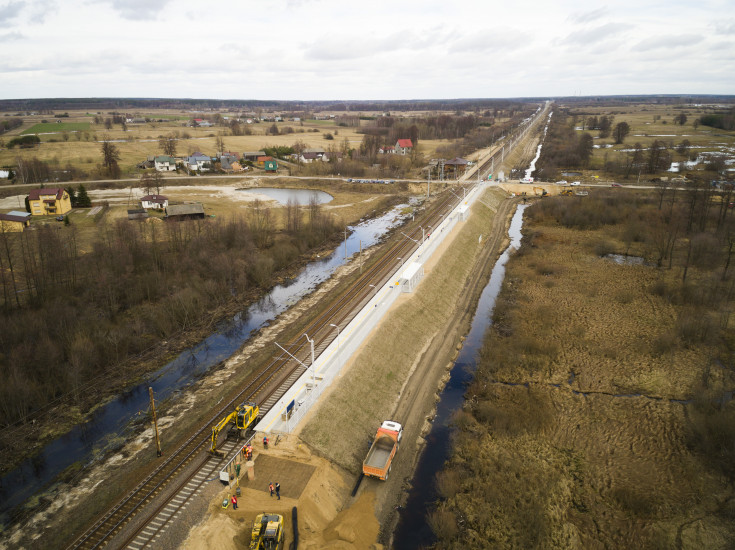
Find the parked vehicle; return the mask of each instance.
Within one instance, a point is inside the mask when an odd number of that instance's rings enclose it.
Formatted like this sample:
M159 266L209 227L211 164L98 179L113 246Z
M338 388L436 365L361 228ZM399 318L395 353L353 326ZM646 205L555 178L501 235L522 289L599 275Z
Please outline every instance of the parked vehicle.
M622 185L618 183L613 183L612 182L611 187L622 187Z
M398 449L402 435L402 427L399 423L387 420L383 422L376 435L371 447L363 464L363 475L376 477L382 480L386 480L390 473L393 458Z
M528 177L530 178L522 178L518 181L520 181L520 183L524 183L528 184L533 183L534 180L533 177Z
M575 181L570 183L571 186L579 186L582 184L578 181Z
M566 180L561 180L556 182L557 185L561 185L565 186L569 184L568 183Z

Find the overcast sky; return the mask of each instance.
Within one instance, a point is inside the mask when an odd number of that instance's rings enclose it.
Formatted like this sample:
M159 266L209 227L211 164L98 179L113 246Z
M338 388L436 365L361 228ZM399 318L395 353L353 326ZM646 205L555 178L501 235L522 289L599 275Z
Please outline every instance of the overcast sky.
M503 3L486 0L404 0L359 2L351 0L0 0L0 98L75 97L175 97L237 99L391 99L633 94L735 94L735 0L621 0L605 3L558 0L513 0Z

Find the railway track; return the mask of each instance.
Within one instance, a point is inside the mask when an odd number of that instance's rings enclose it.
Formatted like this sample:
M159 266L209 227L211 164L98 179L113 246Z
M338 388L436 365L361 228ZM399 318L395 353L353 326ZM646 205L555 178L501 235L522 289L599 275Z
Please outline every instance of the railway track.
M255 401L260 404L261 414L266 414L299 377L310 364L310 345L303 336L298 336L284 346L299 362L284 354L253 372L236 393L229 395L222 406L182 444L172 452L130 492L121 499L67 548L74 549L91 549L102 548L123 537L121 532L135 517L135 523L140 526L127 536L121 547L142 548L154 542L176 514L201 487L191 483L192 479L207 480L198 473L216 462L205 449L210 441L212 427L226 414L243 401ZM404 233L409 238L402 238L391 246L349 287L329 303L303 330L314 340L316 358L336 337L331 324L342 326L351 320L400 266L402 258L407 258L417 247L427 228L436 227L460 200L457 195L447 193L437 201L420 219L408 224ZM173 512L160 521L162 507L170 506ZM178 497L187 485L194 488L184 500ZM161 500L165 502L156 508L150 504ZM155 524L149 521L158 516Z
M226 460L206 453L204 449L209 444L212 427L238 404L246 400L258 402L262 414L266 414L279 400L310 365L310 345L302 335L293 339L285 347L298 361L283 353L253 373L201 427L173 452L142 481L68 547L70 549L93 549L105 547L113 540L121 548L140 549L154 544L186 505ZM393 244L351 285L327 305L303 330L313 338L316 358L336 338L331 325L343 326L351 321L401 264L401 259L410 256L426 233L425 229L436 227L462 199L455 193L446 193L420 219L410 223L404 232L405 236ZM479 169L481 175L498 157L497 151L482 162ZM124 536L121 532L135 518L137 527L128 529ZM236 444L226 441L222 447L231 451ZM546 113L545 108L530 127ZM475 184L468 182L462 186L468 188Z

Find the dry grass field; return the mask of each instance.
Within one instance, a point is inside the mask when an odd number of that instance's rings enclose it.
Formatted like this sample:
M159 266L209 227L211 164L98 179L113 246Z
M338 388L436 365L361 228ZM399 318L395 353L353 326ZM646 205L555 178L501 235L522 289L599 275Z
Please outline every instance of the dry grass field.
M23 150L0 147L0 166L15 164L18 155L24 158L36 157L46 161L54 160L64 166L68 163L85 171L91 171L102 159L99 140L105 135L115 141L121 155L119 163L123 174L136 173L135 165L150 156L162 154L158 142L159 138L177 132L182 136L186 134L188 138L180 138L177 145L177 155L184 156L197 151L212 155L216 153L216 138L222 134L226 149L235 152L256 151L269 146L289 146L301 140L309 147L340 147L346 138L350 147L358 147L363 136L356 133L356 128L338 126L334 120L310 120L301 122L287 121L275 123L282 135L265 135L274 122L263 122L246 125L253 135L231 136L228 128L221 126L191 128L183 125L189 120L202 114L158 110L153 112L135 114L140 117L159 118L172 118L167 122L129 123L125 132L118 123L108 130L101 124L94 124L92 115L82 112L69 112L70 116L57 125L52 122L41 126L42 132L51 132L54 126L58 126L58 132L39 134L42 143L39 147ZM5 141L28 131L43 120L54 121L50 115L23 116L24 124L2 136ZM67 142L63 129L65 124L89 124L89 130L66 132ZM326 133L332 133L334 140L325 139ZM101 113L102 118L108 118L108 113ZM287 128L293 129L293 133L285 133Z
M615 144L612 136L605 138L597 138L599 131L584 129L594 137L595 147L589 169L584 171L585 179L592 181L592 176L597 175L607 162L620 162L624 157L625 153L638 143L646 150L656 139L667 146L674 162L682 162L691 161L697 163L679 170L683 173L704 168L702 160L697 161L697 157L703 153L714 153L718 155L724 155L726 159L735 160L735 132L722 130L698 124L698 120L702 115L713 112L711 107L690 105L659 105L647 104L618 107L571 107L570 114L578 114L577 131L581 133L582 120L591 117L614 116L613 126L620 122L627 122L630 126L630 132L622 144ZM691 144L685 153L678 152L677 148L685 139ZM675 122L673 118L685 113L687 120L683 126ZM643 173L640 181L648 180L651 176ZM735 178L735 172L731 172L730 179ZM676 172L668 174L676 177Z
M455 419L459 432L450 465L437 479L442 500L429 520L446 548L491 546L499 548L726 548L735 536L731 458L735 405L730 399L735 380L730 359L728 318L710 310L704 300L684 297L712 284L714 274L703 268L689 274L690 284L676 297L663 290L680 286L682 267L661 270L652 265L620 265L600 255L603 250L652 258L650 243L642 234L635 239L626 238L625 225L612 223L587 231L562 226L547 217L530 221L527 210L523 247L509 262L503 288L494 312L494 326L483 347L478 374L467 392L467 406ZM710 328L694 336L690 326L702 323ZM559 197L544 201L578 201L593 200Z

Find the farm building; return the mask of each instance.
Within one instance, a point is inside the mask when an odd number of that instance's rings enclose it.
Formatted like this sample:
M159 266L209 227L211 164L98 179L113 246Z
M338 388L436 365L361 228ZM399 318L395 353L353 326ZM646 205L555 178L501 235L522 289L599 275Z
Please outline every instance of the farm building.
M166 220L177 220L200 219L206 218L205 217L204 209L202 203L191 203L193 204L171 205L166 208Z
M128 209L127 212L129 220L143 220L148 218L148 213L143 207L138 209Z
M13 215L13 212L8 214L0 214L0 232L21 232L30 225L29 216L23 216Z
M254 152L243 152L242 155L242 160L244 161L248 161L255 162L257 161L259 157L261 157L265 156L265 152L263 151L256 151Z
M264 161L263 166L265 171L277 171L278 165L276 161L272 159L270 160Z

